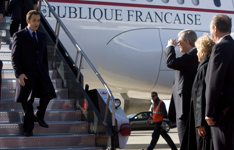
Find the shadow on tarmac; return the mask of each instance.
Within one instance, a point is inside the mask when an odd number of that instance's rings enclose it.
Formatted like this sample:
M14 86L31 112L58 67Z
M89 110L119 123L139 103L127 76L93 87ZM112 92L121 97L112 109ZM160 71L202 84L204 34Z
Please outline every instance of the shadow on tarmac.
M145 149L146 150L149 145L150 144L127 144L125 148L123 149L116 149L119 150L140 150ZM157 144L155 148L156 149L166 149L170 148L168 144ZM181 146L178 144L176 144L176 147L178 148Z

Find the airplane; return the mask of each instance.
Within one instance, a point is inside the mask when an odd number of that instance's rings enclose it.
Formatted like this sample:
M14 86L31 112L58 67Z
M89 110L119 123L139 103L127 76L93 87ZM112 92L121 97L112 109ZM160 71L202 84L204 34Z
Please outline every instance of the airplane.
M209 27L211 19L214 15L223 13L232 17L234 13L234 0L155 0L49 0L50 3L56 13L57 13L68 29L97 69L103 78L111 89L114 96L120 98L122 103L121 106L127 114L149 109L150 105L150 91L158 91L160 99L170 99L172 86L175 72L167 67L163 50L167 45L169 38L177 38L178 32L184 29L194 29L199 37L205 33L209 33ZM84 76L84 83L89 85L92 88L103 88L96 77L91 73L92 69L83 60L82 73ZM60 39L72 58L75 59L76 52L74 47L61 30ZM52 14L47 8L43 2L40 10L54 29L56 23L52 16ZM181 56L178 46L176 48L177 56Z

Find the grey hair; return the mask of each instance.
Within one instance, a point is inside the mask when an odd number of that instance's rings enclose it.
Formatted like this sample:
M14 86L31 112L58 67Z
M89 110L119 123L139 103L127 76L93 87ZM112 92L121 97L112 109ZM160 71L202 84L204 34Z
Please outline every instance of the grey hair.
M197 36L195 31L191 29L186 29L184 30L183 30L178 33L178 37L180 37L183 41L188 40L190 45L193 47L195 47L195 43L197 39Z

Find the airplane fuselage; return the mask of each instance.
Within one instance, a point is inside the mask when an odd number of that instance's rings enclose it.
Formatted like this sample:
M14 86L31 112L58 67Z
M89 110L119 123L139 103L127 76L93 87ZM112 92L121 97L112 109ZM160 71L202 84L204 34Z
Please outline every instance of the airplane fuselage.
M163 50L166 46L169 38L177 38L178 32L184 29L194 29L199 37L205 33L209 33L209 27L212 17L217 14L223 13L232 17L234 13L232 0L222 0L220 6L217 0L207 0L203 1L193 0L180 0L176 1L160 0L155 0L150 2L145 0L63 0L48 0L53 8L62 20L68 29L97 69L106 82L110 87L113 93L127 93L130 91L146 92L155 91L164 96L163 98L169 99L171 95L171 90L173 83L174 75L174 71L167 67ZM84 74L85 84L89 84L91 88L101 88L101 84L92 72L91 68L84 62L82 72ZM69 41L62 31L59 37L72 58L74 59L76 54L76 50ZM42 12L52 26L55 27L55 22L50 11L42 3ZM177 56L181 56L178 46L176 48Z

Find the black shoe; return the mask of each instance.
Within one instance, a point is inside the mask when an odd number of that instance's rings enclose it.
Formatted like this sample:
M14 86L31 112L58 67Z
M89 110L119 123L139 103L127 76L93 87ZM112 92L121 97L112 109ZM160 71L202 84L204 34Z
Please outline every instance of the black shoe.
M34 115L33 120L35 121L33 122L38 122L39 119Z
M31 131L25 131L24 134L27 138L28 137L33 136L33 132Z
M38 119L38 122L40 126L45 128L49 128L48 124L43 120Z

